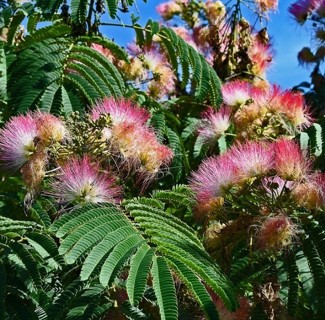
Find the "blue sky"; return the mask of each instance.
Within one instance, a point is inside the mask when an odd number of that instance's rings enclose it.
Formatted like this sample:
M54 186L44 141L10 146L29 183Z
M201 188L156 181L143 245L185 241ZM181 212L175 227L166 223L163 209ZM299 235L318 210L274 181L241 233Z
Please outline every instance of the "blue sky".
M309 46L311 42L310 36L308 32L308 27L304 26L299 26L290 15L288 12L288 7L295 0L279 0L279 7L277 11L269 15L268 29L274 48L275 54L273 64L268 72L267 78L272 83L276 83L280 85L284 88L289 88L300 83L300 82L309 80L309 75L311 70L305 68L298 65L297 56L298 51L305 46ZM157 0L150 0L146 3L140 0L136 2L137 6L131 7L129 12L141 17L140 24L144 25L149 18L158 21L159 17L156 12L155 7L160 3L165 1ZM134 32L131 29L125 30L118 28L107 27L102 29L103 32L115 39L117 43L124 44L132 40L134 36ZM121 19L125 24L130 23L127 15L120 13L119 15Z

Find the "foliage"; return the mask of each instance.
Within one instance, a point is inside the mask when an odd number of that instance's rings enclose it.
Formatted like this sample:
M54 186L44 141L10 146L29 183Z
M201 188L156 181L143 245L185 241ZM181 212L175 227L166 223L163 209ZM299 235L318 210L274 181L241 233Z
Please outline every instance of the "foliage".
M264 74L272 59L272 50L264 24L269 12L276 9L277 1L234 1L224 4L219 1L173 1L159 4L157 10L167 25L150 20L143 26L138 24L139 17L131 16L131 25L123 25L115 21L133 5L133 1L39 0L35 1L0 1L0 170L0 319L287 319L324 318L325 284L325 196L323 119L307 105L301 94L269 84ZM136 40L124 48L102 34L102 26L131 28ZM243 16L245 4L262 23L257 31Z

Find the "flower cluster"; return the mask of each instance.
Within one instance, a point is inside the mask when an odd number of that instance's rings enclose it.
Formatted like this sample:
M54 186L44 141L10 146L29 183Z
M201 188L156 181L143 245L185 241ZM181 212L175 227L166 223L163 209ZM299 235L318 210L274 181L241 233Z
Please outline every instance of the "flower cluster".
M91 119L96 120L103 116L109 116L111 120L111 124L103 129L103 137L110 147L112 154L116 153L120 155L120 163L125 168L133 168L137 173L140 180L150 181L159 171L161 167L168 165L173 155L172 151L167 147L159 143L155 134L145 123L148 119L149 115L146 111L135 106L130 101L124 100L117 101L111 98L98 103L93 110L91 114Z
M47 160L47 149L54 144L62 141L67 138L68 134L62 121L54 116L50 114L38 112L34 112L12 118L0 132L0 159L5 169L9 171L16 171L21 169L26 184L32 189L37 188L39 184L42 180L45 174L45 168Z
M223 99L223 106L219 111L210 109L203 114L198 134L203 137L208 142L213 142L228 130L233 122L234 129L238 139L247 139L251 140L262 139L274 139L283 136L293 137L303 129L309 126L312 121L308 107L305 103L301 93L293 92L287 90L283 91L278 87L274 85L265 89L257 88L250 83L245 81L236 80L227 83L222 87Z
M229 16L238 14L235 4L226 8L224 4L220 1L207 0L209 1L171 1L161 4L157 7L157 11L165 21L173 19L174 16L179 16L187 26L178 26L176 18L173 27L175 32L191 45L200 53L205 56L206 60L218 71L218 75L223 79L238 73L243 77L247 76L248 78L265 85L261 78L264 78L266 70L271 64L273 55L271 46L265 29L262 29L258 32L254 31L247 21L239 16L236 24L229 24ZM276 10L278 4L278 0L255 0L255 7L258 13L266 18L265 13L270 10Z
M321 173L312 171L312 162L302 151L297 143L292 140L280 139L274 142L251 142L237 143L227 152L219 156L206 159L192 175L190 185L196 196L197 204L196 210L199 216L209 220L211 216L231 224L231 219L241 217L242 227L256 229L256 247L261 249L272 248L282 249L292 243L298 231L294 220L295 212L300 208L304 210L308 209L314 210L325 207L325 176ZM252 200L247 208L247 195ZM229 214L236 207L236 213Z
M60 203L76 203L81 204L89 202L107 202L116 203L121 199L122 189L117 184L117 179L113 177L118 174L122 178L135 174L138 184L142 184L142 188L146 187L163 167L167 166L173 155L170 149L159 142L153 130L145 125L151 114L125 99L118 100L107 98L97 104L89 115L74 115L64 120L47 113L35 112L13 117L0 132L0 158L2 168L7 171L20 171L26 186L31 191L40 191L42 182L47 175L53 176L51 184L44 183L44 189L50 186L50 190L46 191L58 199Z
M133 43L128 45L127 49L129 53L129 58L130 62L118 61L116 63L126 78L133 81L142 88L145 89L152 98L159 99L174 92L175 88L175 76L170 64L167 60L164 54L160 51L158 46L152 45L150 49L146 48L140 48ZM107 56L105 53L95 47L95 49L102 53L103 55ZM113 60L112 56L107 59Z

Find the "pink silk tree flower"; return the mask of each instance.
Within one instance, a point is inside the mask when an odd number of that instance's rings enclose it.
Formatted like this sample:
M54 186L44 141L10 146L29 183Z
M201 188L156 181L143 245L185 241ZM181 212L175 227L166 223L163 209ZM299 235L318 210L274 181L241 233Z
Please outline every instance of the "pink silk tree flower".
M204 212L213 210L215 206L218 202L218 198L223 197L225 192L238 181L238 177L236 168L227 154L209 158L203 161L196 172L192 173L190 180L190 187L195 193L198 205L198 210L203 213Z
M251 95L251 90L252 86L249 82L238 80L233 80L235 81L228 82L223 85L222 90L223 100L225 105L232 107L237 108L245 104L252 98Z
M62 166L62 174L57 176L56 180L52 182L52 188L58 199L63 203L76 203L80 204L91 203L99 203L104 202L117 203L120 201L122 192L120 187L115 185L115 179L106 173L100 171L99 164L91 161L90 157L84 156L82 159L74 158L70 160Z
M91 113L91 119L95 120L99 119L101 115L110 115L113 125L115 125L123 122L136 124L140 126L142 125L149 119L150 115L148 111L135 105L132 101L124 99L118 100L114 98L106 98L97 103Z
M31 114L27 114L14 117L6 124L4 128L0 130L0 159L3 163L4 169L15 171L22 167L31 157L36 151L36 143L35 141L38 135L36 122L35 121Z
M68 136L68 132L63 123L60 119L48 113L42 112L36 112L32 115L34 116L38 133L38 137L41 141L47 145L53 142L57 142L61 141Z
M295 200L299 204L304 207L310 210L319 208L324 207L325 201L325 174L316 172L306 177L304 181L296 183L296 184L292 191L292 195Z
M202 118L201 123L198 130L198 134L207 142L213 143L222 135L228 130L231 124L230 119L232 111L231 108L225 106L220 108L220 110L216 110L210 107L207 111L202 114Z
M232 147L229 152L228 155L233 163L236 167L239 175L243 180L247 179L268 174L274 167L274 159L273 146L262 142L246 142L244 143L238 144Z
M266 44L262 43L257 35L256 35L252 37L252 42L248 49L247 53L253 65L252 68L252 72L256 75L261 77L264 78L266 70L271 64L273 57L272 48L270 44L268 43Z
M296 225L292 222L290 218L283 214L272 217L267 217L262 223L257 234L257 247L263 250L270 249L276 249L280 250L286 247L291 244L293 240L297 233L297 229Z
M295 127L301 128L305 128L311 125L312 121L308 107L305 103L304 98L301 93L296 92L292 92L288 90L282 91L279 87L274 85L275 86L271 87L268 93L268 100L269 109L276 112L284 114Z
M280 177L286 180L300 180L304 178L309 174L311 167L311 161L306 158L303 154L301 150L299 145L295 142L291 140L282 139L274 142L275 160L275 169Z

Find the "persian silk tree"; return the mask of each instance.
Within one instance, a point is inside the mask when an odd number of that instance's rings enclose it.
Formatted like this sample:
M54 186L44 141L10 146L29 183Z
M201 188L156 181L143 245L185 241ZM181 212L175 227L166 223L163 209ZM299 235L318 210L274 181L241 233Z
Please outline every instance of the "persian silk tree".
M158 4L161 23L150 20L143 26L138 24L139 17L132 15L130 25L118 21L133 5L133 1L80 0L28 1L0 1L0 284L0 319L290 319L324 316L325 284L324 228L325 182L323 171L322 122L301 93L283 89L264 78L274 53L264 23L277 7L277 1L207 1L177 0ZM104 28L129 28L134 30L135 40L124 48L104 35ZM306 19L296 12L305 8L302 2L290 7L290 12L305 21L315 9L321 15L321 4L312 2L306 10ZM243 17L247 6L261 22L253 26Z

